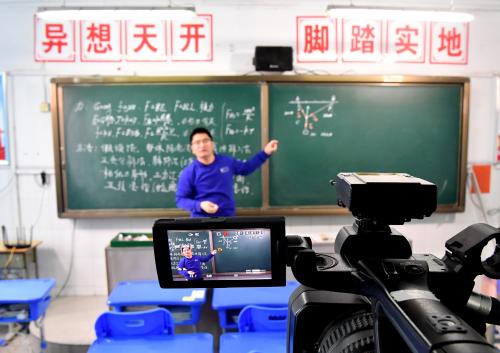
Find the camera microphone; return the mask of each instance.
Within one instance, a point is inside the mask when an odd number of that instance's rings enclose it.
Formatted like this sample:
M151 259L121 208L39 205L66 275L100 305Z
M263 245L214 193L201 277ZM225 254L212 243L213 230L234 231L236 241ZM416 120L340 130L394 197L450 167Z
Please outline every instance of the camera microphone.
M496 325L500 325L500 301L493 297L481 294L474 292L473 291L466 305L467 309L472 311L483 319L488 323Z

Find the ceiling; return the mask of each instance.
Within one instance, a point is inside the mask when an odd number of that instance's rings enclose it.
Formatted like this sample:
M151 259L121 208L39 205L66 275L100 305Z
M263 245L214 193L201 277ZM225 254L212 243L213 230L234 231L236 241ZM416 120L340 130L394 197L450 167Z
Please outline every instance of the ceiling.
M409 7L433 9L448 9L479 11L500 11L500 0L396 0L301 0L303 1L294 0L186 0L86 0L0 0L0 4L46 6L53 6L57 7L61 6L152 6L183 5L187 4L207 7L212 6L216 7L225 6L272 6L281 5L289 7L298 6L298 7L309 6L345 5L362 6L383 6L404 8Z

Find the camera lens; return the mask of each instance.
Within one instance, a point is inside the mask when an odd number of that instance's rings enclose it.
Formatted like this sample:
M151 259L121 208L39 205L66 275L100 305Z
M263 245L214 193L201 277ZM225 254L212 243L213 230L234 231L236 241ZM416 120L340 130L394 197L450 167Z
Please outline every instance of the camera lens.
M327 327L320 338L319 353L340 353L344 352L355 353L370 353L374 352L373 316L370 312L362 311L353 314L341 320L331 324Z

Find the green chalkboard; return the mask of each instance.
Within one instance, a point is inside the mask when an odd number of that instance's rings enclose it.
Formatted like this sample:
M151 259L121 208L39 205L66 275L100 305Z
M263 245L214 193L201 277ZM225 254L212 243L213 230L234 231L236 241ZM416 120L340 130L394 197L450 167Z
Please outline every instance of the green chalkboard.
M459 202L459 171L461 167L462 131L462 102L464 93L462 84L411 83L406 84L340 83L306 83L300 84L274 83L269 86L270 114L270 135L280 140L280 153L274 157L270 166L270 206L336 205L336 191L328 182L342 171L381 172L405 172L433 182L438 186L438 203L442 205L453 205Z
M213 133L218 153L228 154L240 159L247 159L260 150L268 139L279 139L279 149L260 170L249 176L235 178L235 192L238 215L280 214L305 215L343 213L336 205L335 189L328 182L341 172L393 172L408 173L435 183L438 188L438 211L455 212L464 210L468 127L469 83L468 78L398 76L393 78L377 76L284 76L271 76L152 78L131 77L109 78L61 78L52 80L52 95L55 157L58 209L60 217L178 216L188 214L175 207L175 192L179 173L192 159L188 138L190 131L200 125L208 127ZM222 267L227 262L221 257Z
M171 267L173 276L177 274L177 266L179 262L183 257L180 250L182 245L191 245L192 249L193 255L204 256L210 255L211 250L210 248L209 231L169 231L168 238L168 242L170 253ZM201 264L202 272L212 274L212 260Z
M147 215L152 210L161 210L155 214L164 215L167 210L175 210L175 193L179 173L192 159L189 143L189 134L196 126L205 126L212 132L216 145L216 151L243 160L251 157L261 149L261 96L260 87L257 83L215 82L132 82L58 83L57 91L59 150L61 185L59 192L59 210L61 215L85 216L120 215L125 216L131 211L144 211ZM235 176L234 190L238 207L262 207L262 177L260 172L255 172L251 176Z
M215 267L217 273L253 272L260 271L260 272L271 271L271 245L270 232L266 229L255 229L249 230L241 229L243 230L222 231L213 231L213 238L214 248L219 251L215 257Z

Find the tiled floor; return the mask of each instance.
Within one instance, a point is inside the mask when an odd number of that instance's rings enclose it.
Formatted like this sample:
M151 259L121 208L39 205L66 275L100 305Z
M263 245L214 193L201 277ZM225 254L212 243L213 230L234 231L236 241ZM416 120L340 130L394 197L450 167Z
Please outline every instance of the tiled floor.
M0 348L0 352L5 353L34 353L40 351L39 340L32 335L26 334L20 334L17 336L5 346ZM0 333L2 337L5 332L2 327L2 329Z

